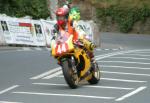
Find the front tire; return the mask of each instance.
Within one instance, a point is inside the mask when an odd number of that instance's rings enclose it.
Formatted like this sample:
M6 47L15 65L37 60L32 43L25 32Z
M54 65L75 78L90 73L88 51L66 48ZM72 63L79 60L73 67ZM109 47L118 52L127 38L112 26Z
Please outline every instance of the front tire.
M78 81L79 83L78 76L77 72L74 71L73 66L70 59L67 60L63 61L62 64L62 68L64 77L66 81L70 88L74 89L78 87Z
M92 73L92 77L87 81L91 84L97 84L100 80L100 71L99 67L97 63L93 63L91 69L91 71L90 72Z

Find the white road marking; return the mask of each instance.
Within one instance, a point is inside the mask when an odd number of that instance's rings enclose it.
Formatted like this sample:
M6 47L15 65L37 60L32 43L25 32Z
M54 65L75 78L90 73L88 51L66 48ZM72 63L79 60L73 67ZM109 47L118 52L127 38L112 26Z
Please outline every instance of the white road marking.
M118 50L124 49L121 47L117 48L113 49L115 48L97 48L94 50L100 51L105 50L106 51L111 50L115 50L113 51Z
M28 47L23 47L22 50L26 51L30 51L32 50Z
M61 78L65 78L64 77L63 75L59 75L55 77Z
M135 88L129 88L121 87L117 87L105 86L92 86L88 85L90 86L86 86L84 87L97 88L110 89L125 90L131 90Z
M33 95L37 95L50 96L56 96L69 97L73 97L86 98L99 99L105 99L110 100L111 99L115 99L115 97L107 97L97 96L85 95L71 94L62 94L48 93L44 93L30 92L14 92L12 93L19 94L24 94Z
M58 75L62 74L62 70L60 71L59 71L50 75L43 78L41 79L50 79L57 76Z
M107 78L101 78L101 80L105 80L114 81L126 82L135 83L143 83L148 81L142 81L136 80L132 80L120 79Z
M46 72L36 76L29 79L38 79L43 78L43 77L51 74L60 70L61 70L61 67L57 67L59 68L55 68Z
M100 60L106 58L117 55L122 55L122 54L126 55L124 54L129 55L125 53L129 53L142 51L150 51L150 49L143 49L141 50L134 50L124 51L112 53L104 54L96 56L97 57L96 60Z
M18 51L25 51L21 49L17 49L19 50L15 50Z
M19 87L19 85L15 85L13 86L8 88L4 90L0 91L0 94L2 94L14 89L18 87Z
M129 69L133 69L146 70L150 70L150 68L146 68L136 67L131 67L119 66L107 65L99 65L99 67L103 67L112 68L120 68L118 69L124 68Z
M150 76L150 74L142 74L132 73L120 72L114 72L106 71L102 71L100 72L104 73L117 74L125 75L129 75L140 76Z
M140 51L136 53L143 53L141 54L146 53L144 54L149 53L150 55L150 51Z
M42 51L42 48L41 48L35 47L37 48L33 48L38 51Z
M103 50L99 48L95 50L99 51Z
M107 50L111 50L109 49L104 49Z
M129 57L123 57L119 56L121 57L110 57L108 58L113 58L117 59L115 58L124 59L134 59L139 60L137 59L142 60L150 60L150 59L146 58L141 58Z
M5 101L0 101L0 103L24 103L22 102L17 102Z
M143 87L140 87L133 91L115 100L116 101L120 101L124 100L124 99L134 95L143 90L147 88L146 86L141 86Z
M114 50L120 50L120 48L118 49L111 49Z
M104 63L102 62L109 63L121 63L134 64L150 64L150 63L138 62L132 62L120 61L97 61L100 62Z
M123 90L131 90L135 88L128 88L122 87L118 87L104 86L92 86L88 85L90 86L84 85L83 86L83 87L96 88L110 89ZM50 86L52 85L57 86L67 86L67 84L61 84L47 83L33 83L31 84L38 85L43 85Z
M120 79L108 78L101 78L99 79L104 80L115 81L124 82L128 82L133 83L131 82L136 83L144 83L148 81L142 81L136 80L132 80ZM61 75L59 76L55 76L61 78L65 76Z
M139 56L146 57L150 56L150 55L138 54L122 54L124 55L128 55L129 56L130 55L135 56Z
M97 61L98 60L99 60L113 56L122 54L135 52L146 51L150 51L150 49L145 49L141 50L135 50L123 51L119 52L111 53L100 55L95 56ZM31 78L29 79L39 79L51 74L61 69L61 67L56 68L54 69L41 74Z

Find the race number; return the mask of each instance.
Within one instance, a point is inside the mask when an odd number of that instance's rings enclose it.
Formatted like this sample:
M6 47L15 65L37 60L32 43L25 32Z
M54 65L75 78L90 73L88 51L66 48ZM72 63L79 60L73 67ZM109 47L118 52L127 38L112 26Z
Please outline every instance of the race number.
M67 43L62 43L64 44L60 44L56 46L56 54L61 54L65 52L67 52L68 48L68 47Z

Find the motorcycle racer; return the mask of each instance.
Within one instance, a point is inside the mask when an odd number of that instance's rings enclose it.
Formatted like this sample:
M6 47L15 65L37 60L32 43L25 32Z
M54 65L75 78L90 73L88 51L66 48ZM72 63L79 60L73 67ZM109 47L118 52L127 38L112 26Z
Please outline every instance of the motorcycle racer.
M51 54L56 60L57 58L57 64L61 66L64 77L65 80L69 87L73 89L77 88L82 80L86 80L89 84L96 84L99 82L100 78L100 71L99 67L94 58L94 55L93 50L95 46L91 41L86 38L86 33L78 21L80 20L80 12L78 8L77 7L73 7L69 9L67 6L63 6L63 7L57 9L56 14L57 18L57 22L54 27L53 33L53 37L51 43Z
M82 42L84 46L86 49L87 50L92 62L96 61L94 59L94 55L93 50L95 47L95 46L91 41L86 38L86 34L84 30L79 26L78 27L78 22L80 19L80 10L76 7L69 8L67 5L62 6L64 7L58 8L58 10L56 12L57 19L57 23L54 26L53 35L53 39L52 37L53 41L57 36L58 34L59 36L59 31L62 30L66 31L71 35L73 35L73 42L77 42L78 41Z

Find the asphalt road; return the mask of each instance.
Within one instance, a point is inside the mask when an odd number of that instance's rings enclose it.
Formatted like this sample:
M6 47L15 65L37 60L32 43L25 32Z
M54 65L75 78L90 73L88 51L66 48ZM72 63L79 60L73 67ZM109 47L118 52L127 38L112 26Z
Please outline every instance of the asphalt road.
M61 70L57 64L55 59L51 57L49 52L47 49L35 48L21 48L0 50L0 103L93 103L140 103L148 103L150 100L150 40L150 36L146 35L143 36L139 35L134 35L110 33L101 33L101 39L102 47L95 50L95 57L101 69L101 79L99 84L95 85L90 85L86 83L81 84L78 89L70 89L66 84L63 77Z

